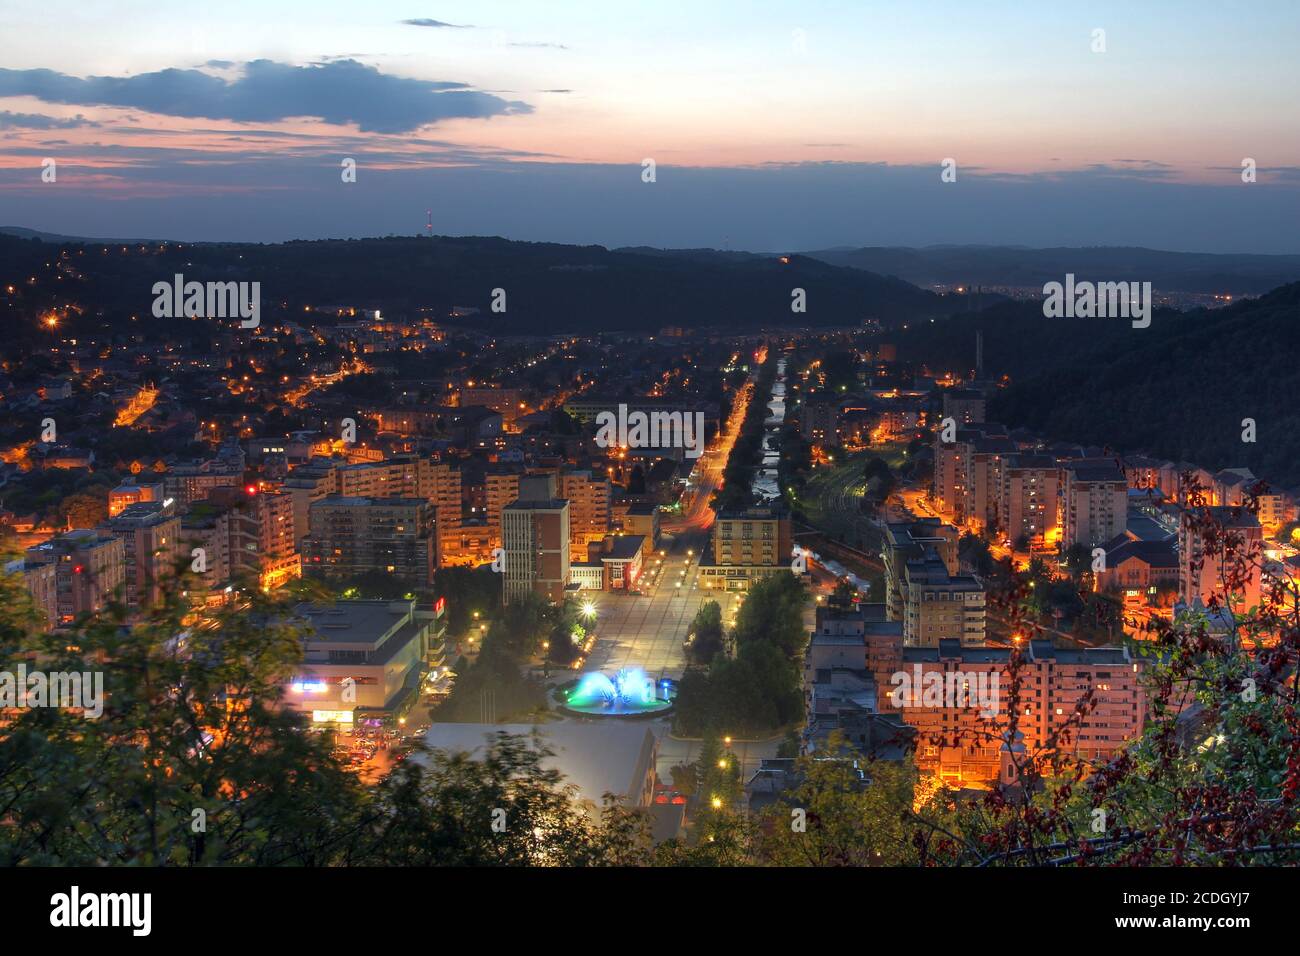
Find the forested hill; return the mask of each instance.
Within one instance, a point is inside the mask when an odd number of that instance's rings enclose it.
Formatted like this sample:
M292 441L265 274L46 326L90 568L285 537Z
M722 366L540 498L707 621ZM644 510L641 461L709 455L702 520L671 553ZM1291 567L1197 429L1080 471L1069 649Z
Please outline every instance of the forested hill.
M664 326L757 328L762 326L857 325L869 318L888 324L947 312L943 298L899 280L802 257L698 258L613 251L601 247L519 242L487 237L392 238L255 244L116 245L45 241L0 234L0 277L22 289L30 312L56 304L41 298L43 292L113 318L149 312L152 284L178 273L196 281L259 281L266 310L281 307L302 317L304 305L344 305L381 310L395 317L419 314L445 321L454 307L478 308L468 321L504 333L589 332L611 330L656 331ZM792 289L806 290L806 312L792 312ZM490 310L495 288L506 290L505 313ZM55 276L53 266L67 256L73 272Z
M1245 466L1274 485L1290 488L1300 482L1300 285L1293 283L1223 309L1157 313L1148 329L1135 329L1124 319L1046 319L1038 302L1005 304L979 314L909 328L900 341L900 357L929 361L932 366L969 369L973 363L975 329L983 329L986 376L1011 375L1011 386L998 391L990 403L989 416L1008 425L1029 427L1055 439L1110 446L1120 451L1141 451L1210 468ZM1242 442L1242 420L1255 419L1258 439L1252 444Z

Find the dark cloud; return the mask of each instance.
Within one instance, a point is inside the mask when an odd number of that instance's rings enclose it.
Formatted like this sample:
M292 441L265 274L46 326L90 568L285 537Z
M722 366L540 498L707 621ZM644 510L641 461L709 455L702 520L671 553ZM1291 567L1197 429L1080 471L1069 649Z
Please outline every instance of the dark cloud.
M402 133L450 118L478 118L532 112L527 104L468 89L464 83L429 81L393 76L351 59L302 67L258 59L245 64L241 75L229 81L200 71L173 68L127 77L76 77L46 69L20 70L0 69L0 96L31 96L47 102L136 108L159 114L191 118L223 119L244 122L269 122L294 117L316 117L333 124L355 123L362 132Z
M429 28L444 28L459 29L472 28L472 25L457 24L453 24L429 18L415 18L399 21L405 25Z
M87 127L98 127L100 124L90 120L79 114L72 118L60 118L37 114L17 113L6 111L0 111L0 129L34 129L38 130L69 129Z

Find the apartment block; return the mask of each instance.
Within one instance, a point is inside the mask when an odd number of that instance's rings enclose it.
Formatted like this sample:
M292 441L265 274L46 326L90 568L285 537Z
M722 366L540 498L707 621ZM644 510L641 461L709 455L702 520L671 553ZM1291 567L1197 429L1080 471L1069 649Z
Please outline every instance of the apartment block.
M535 594L555 603L561 602L570 580L570 519L569 502L562 498L520 498L505 506L502 512L501 534L504 557L503 588L503 604L520 601L527 594Z
M985 419L985 400L982 393L973 389L948 389L943 392L942 414L944 418L952 417L959 426L984 423Z
M428 500L403 498L370 499L330 496L313 504L310 509L310 531L304 543L304 565L311 573L348 576L370 573L384 573L422 584L431 582L437 563L437 548L435 508Z
M968 443L964 460L966 475L963 483L965 499L960 513L963 521L981 529L998 530L1000 523L1000 509L1005 467L1017 451L1015 443L1005 436L985 436Z
M1127 519L1128 485L1122 470L1114 460L1097 458L1066 461L1062 466L1064 481L1062 489L1063 545L1067 547L1076 544L1091 548L1110 540L1124 531Z
M465 547L462 537L463 516L462 511L462 490L460 470L445 462L433 464L428 475L430 500L435 504L439 544L439 564L464 563L472 560L472 555Z
M959 570L958 548L959 530L935 517L886 523L881 555L884 568L884 580L886 595L885 607L888 621L900 621L904 620L907 594L905 576L907 563L924 557L931 552L938 556L949 575L957 575Z
M126 573L125 547L121 538L93 529L72 530L26 550L26 563L32 565L53 564L55 572L57 622L66 625L83 613L92 613L102 610L125 585Z
M1230 606L1240 614L1260 603L1262 593L1259 566L1263 530L1257 518L1242 507L1209 506L1195 510L1196 517L1209 519L1225 531L1225 539L1216 549L1222 551L1227 545L1228 553L1208 554L1204 536L1185 521L1180 527L1178 536L1179 572L1179 599L1190 606L1198 601L1207 606L1214 596L1220 605ZM1229 576L1235 576L1241 564L1248 566L1242 582L1229 581ZM1230 589L1235 600L1228 602Z
M1027 541L1031 544L1042 544L1044 537L1058 523L1058 482L1060 471L1054 459L1049 456L1024 454L1013 456L1006 461L1002 470L1002 491L1000 497L1000 527L1009 542Z
M5 564L5 573L22 576L24 584L31 596L34 606L42 615L44 628L54 628L59 622L57 568L54 563L32 563L20 557Z
M123 541L125 566L125 599L130 608L143 608L160 601L162 580L174 574L176 560L181 551L181 519L163 508L163 502L145 501L127 507L108 521L106 530Z
M945 640L933 647L908 647L896 622L885 622L883 605L863 605L854 610L820 608L805 658L805 687L808 692L810 732L825 734L831 729L852 732L869 717L888 733L888 721L901 721L914 730L916 762L921 771L956 787L988 788L1000 780L1007 783L1011 754L1039 749L1054 733L1070 728L1063 749L1077 761L1102 762L1143 731L1147 706L1138 663L1123 646L1060 650L1047 641L1033 641L1018 649L1017 673L1021 681L1016 732L1012 739L1008 709L1013 660L1011 648L964 646L957 640ZM857 708L832 707L827 714L818 709L817 686L833 686L835 674L855 676L859 694L875 692L875 700L859 700ZM960 700L953 691L971 692L983 687L987 712L976 699ZM943 689L939 699L928 698L923 691L928 684ZM1079 714L1082 701L1090 701Z
M943 559L931 548L923 556L907 562L904 569L902 588L904 597L903 638L906 646L935 647L943 640L958 640L962 646L976 646L984 643L986 598L984 586L972 575L950 573Z
M559 477L559 496L570 502L570 520L571 548L577 551L585 550L589 544L603 541L610 531L611 485L608 479L589 470L562 473Z

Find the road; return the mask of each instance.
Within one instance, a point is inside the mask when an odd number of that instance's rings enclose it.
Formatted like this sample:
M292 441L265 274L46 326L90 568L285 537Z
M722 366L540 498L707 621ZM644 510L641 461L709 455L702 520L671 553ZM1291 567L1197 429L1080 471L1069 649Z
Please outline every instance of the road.
M733 410L713 446L707 449L696 464L692 477L693 494L688 509L681 516L664 521L662 527L663 533L679 535L708 532L715 518L710 502L714 492L721 486L725 469L754 392L753 377L745 384L734 405Z
M640 582L641 596L622 592L583 592L583 600L590 599L597 608L596 642L584 667L610 673L623 667L639 666L654 678L679 678L685 666L683 643L691 621L705 600L720 600L727 621L739 602L738 596L700 590L699 563L709 544L709 532L715 517L709 501L721 483L725 467L754 392L753 378L746 383L716 441L701 457L693 473L694 494L684 514L663 522L660 549L647 559Z
M676 541L664 541L662 558L658 552L648 561L640 582L642 595L618 591L583 592L583 599L592 601L596 608L597 641L588 658L585 669L611 673L623 667L640 666L651 678L680 677L685 665L683 642L690 623L705 598L699 587L698 568L702 535L697 533L680 536Z

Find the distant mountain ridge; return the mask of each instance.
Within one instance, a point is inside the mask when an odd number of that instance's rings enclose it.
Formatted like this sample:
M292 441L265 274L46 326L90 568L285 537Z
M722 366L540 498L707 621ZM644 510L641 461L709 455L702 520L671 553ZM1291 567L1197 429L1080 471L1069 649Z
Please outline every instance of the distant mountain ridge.
M1212 254L1173 252L1135 247L1066 247L1044 248L960 245L919 247L884 247L838 248L804 252L807 256L832 264L900 278L924 288L939 285L1016 286L1040 286L1049 281L1060 281L1067 272L1091 281L1149 281L1160 291L1208 294L1221 293L1258 295L1290 282L1300 281L1300 255Z

